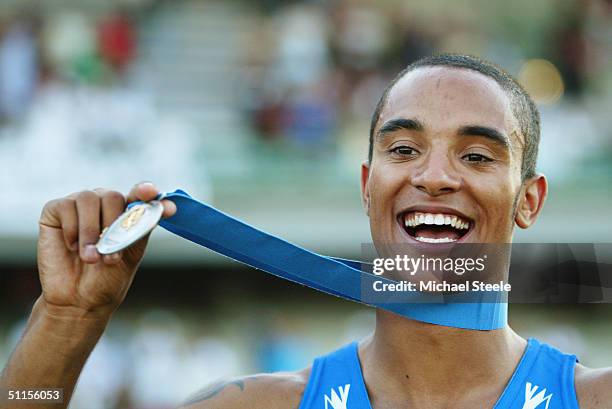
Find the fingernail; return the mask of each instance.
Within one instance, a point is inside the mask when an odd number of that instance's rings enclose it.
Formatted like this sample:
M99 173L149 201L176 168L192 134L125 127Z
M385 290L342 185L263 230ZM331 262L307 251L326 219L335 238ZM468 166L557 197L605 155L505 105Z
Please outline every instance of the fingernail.
M85 258L91 259L95 259L97 256L97 251L95 245L90 245L85 245L83 254Z
M113 253L109 255L109 256L113 262L119 261L121 257L121 255L118 251L117 253Z

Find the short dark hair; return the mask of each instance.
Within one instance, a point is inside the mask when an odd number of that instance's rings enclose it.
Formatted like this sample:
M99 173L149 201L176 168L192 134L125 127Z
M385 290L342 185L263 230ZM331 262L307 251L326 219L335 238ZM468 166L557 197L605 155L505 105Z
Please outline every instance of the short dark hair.
M523 152L521 171L521 175L523 179L529 178L535 175L539 141L540 137L540 117L535 103L519 83L503 69L492 63L475 56L455 54L441 54L422 58L410 64L395 77L386 87L376 107L372 117L370 131L368 161L372 161L374 133L382 111L386 104L390 91L394 86L405 74L421 67L443 66L466 69L478 72L496 81L509 96L513 113L519 124L520 130L525 139L525 146Z

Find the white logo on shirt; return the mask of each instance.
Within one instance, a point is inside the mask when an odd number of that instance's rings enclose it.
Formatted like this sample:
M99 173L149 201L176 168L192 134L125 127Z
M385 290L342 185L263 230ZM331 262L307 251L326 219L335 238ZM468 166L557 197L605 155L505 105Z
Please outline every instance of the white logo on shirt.
M350 388L350 384L346 384L344 387L340 386L338 387L339 395L338 394L334 388L331 388L331 399L328 395L324 394L325 402L325 409L327 409L330 407L327 405L331 405L331 409L347 409L348 394Z
M544 402L546 402L545 406L543 406L544 409L548 409L550 401L553 395L552 393L546 396L546 390L545 388L536 394L538 390L539 386L533 385L527 381L525 391L525 402L522 409L535 409L539 407Z

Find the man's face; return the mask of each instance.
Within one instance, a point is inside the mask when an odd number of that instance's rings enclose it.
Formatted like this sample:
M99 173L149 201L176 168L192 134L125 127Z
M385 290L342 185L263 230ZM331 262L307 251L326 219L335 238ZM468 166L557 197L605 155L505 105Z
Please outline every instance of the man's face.
M516 201L521 195L521 161L524 142L506 94L494 80L471 70L443 67L423 67L408 73L392 88L375 130L372 162L363 166L362 187L374 242L379 251L388 245L407 243L428 243L432 246L450 242L495 243L511 243Z

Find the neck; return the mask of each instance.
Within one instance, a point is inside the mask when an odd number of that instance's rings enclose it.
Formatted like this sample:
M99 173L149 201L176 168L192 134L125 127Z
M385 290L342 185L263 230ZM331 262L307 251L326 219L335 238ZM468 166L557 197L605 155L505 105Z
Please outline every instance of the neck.
M402 406L412 404L416 407L421 407L424 402L432 403L431 398L435 396L442 406L466 395L465 391L469 390L471 395L478 394L481 385L482 389L479 399L495 401L503 391L522 355L526 342L508 327L491 331L481 331L467 330L428 324L408 319L386 311L377 310L377 323L375 333L360 347L360 357L366 382L373 402L378 398L388 402L390 396L397 397Z

